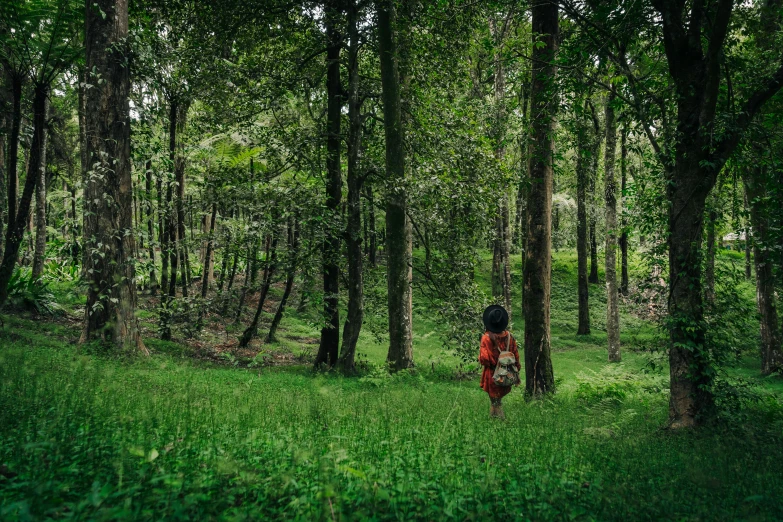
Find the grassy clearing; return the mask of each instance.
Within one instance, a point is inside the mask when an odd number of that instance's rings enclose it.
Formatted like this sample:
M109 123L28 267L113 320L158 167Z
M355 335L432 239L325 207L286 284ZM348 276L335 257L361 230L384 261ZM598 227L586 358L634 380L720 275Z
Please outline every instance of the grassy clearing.
M624 312L624 363L618 367L605 364L602 285L591 285L594 335L576 339L575 332L575 259L563 252L555 260L553 291L553 360L559 391L554 399L527 404L517 390L504 401L509 421L501 423L488 420L488 400L474 379L454 380L457 359L443 350L437 323L421 303L416 304L416 354L419 370L391 376L374 366L385 358L385 345L365 331L359 347L370 368L358 379L310 374L308 366L234 368L182 357L189 352L179 344L148 341L155 354L150 359L126 360L110 356L93 347L75 348L78 323L36 321L20 316L5 317L0 343L0 520L78 519L101 520L133 519L230 520L263 519L485 520L492 518L543 520L771 520L783 518L783 378L758 378L758 362L752 356L741 359L732 373L746 378L762 400L743 406L721 424L694 432L672 433L660 429L667 418L667 367L650 365L650 355L632 350L635 339L654 339L655 327ZM278 349L303 349L297 341L318 334L307 315L286 317Z

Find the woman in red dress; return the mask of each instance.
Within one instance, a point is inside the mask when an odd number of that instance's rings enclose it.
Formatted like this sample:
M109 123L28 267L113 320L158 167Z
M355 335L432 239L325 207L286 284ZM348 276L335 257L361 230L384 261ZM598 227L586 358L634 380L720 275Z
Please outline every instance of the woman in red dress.
M516 359L517 370L521 370L519 354L516 341L506 329L509 319L507 311L503 307L496 305L492 305L485 310L483 316L484 325L486 330L481 339L479 362L484 367L480 384L481 388L488 393L491 403L490 416L505 419L501 403L501 398L511 391L511 386L499 386L495 384L493 377L500 353L505 350L513 353Z

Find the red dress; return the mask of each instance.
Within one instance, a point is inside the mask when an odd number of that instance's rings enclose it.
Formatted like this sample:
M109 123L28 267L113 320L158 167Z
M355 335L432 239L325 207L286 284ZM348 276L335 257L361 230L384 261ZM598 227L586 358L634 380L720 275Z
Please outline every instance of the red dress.
M480 384L481 388L489 394L490 398L497 399L503 397L511 391L511 387L504 387L498 386L494 383L493 378L494 370L497 363L500 352L505 350L510 338L510 350L516 358L517 369L521 368L519 355L516 340L506 331L499 334L494 334L487 332L482 336L479 357L479 363L484 366ZM493 336L497 341L497 345L492 341Z

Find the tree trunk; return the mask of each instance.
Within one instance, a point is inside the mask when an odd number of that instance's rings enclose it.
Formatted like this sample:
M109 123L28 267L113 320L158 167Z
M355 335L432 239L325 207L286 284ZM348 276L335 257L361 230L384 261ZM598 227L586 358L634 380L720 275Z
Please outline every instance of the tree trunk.
M374 191L372 187L368 185L366 190L368 207L369 235L369 261L372 268L377 267L377 243L376 218L374 200Z
M176 197L175 201L177 226L177 238L175 251L179 253L180 263L182 293L183 297L188 297L190 268L186 235L185 213L184 202L185 180L185 159L183 133L186 125L189 102L181 102L176 104L176 153L174 163L174 169L176 184Z
M7 122L6 113L0 114L0 239L4 238L4 226L7 220L7 196L6 173L6 160L5 155L6 135L7 131L6 126ZM0 261L2 258L4 247L4 243L0 243ZM4 84L0 84L1 88L5 88Z
M329 42L327 50L327 106L326 209L327 215L323 248L324 325L321 330L319 349L315 362L316 369L323 366L331 368L337 363L339 346L339 276L340 236L338 229L342 188L341 167L341 135L342 88L340 80L340 55L342 43L337 27L339 19L339 11L337 6L330 2L326 6L326 31Z
M46 197L47 187L46 164L46 154L48 130L44 127L40 155L38 160L40 165L35 174L39 177L36 184L36 234L33 258L32 276L33 280L37 280L42 276L46 254L47 224L47 207ZM48 96L45 110L48 116Z
M620 293L624 296L628 296L628 287L629 283L628 272L628 237L626 213L625 211L626 205L625 201L627 174L627 156L628 152L627 145L627 124L624 123L621 135L621 202L620 206L621 218L621 225L622 229L620 238L621 260L621 274Z
M358 20L358 8L355 2L350 6L349 25L349 55L348 59L349 79L348 120L349 118L347 179L348 189L347 228L346 235L348 262L348 309L343 331L343 340L338 363L344 373L349 375L355 373L355 358L356 348L363 321L364 304L363 299L363 264L361 214L361 200L362 180L359 170L359 153L362 145L361 102L359 95L359 66L358 57L359 43Z
M8 296L8 284L16 264L20 246L24 236L24 230L28 223L27 217L29 214L33 196L36 186L42 175L41 171L45 170L46 126L48 106L48 86L36 85L34 89L33 110L33 135L30 149L27 175L21 197L13 220L9 219L11 225L7 228L5 246L3 258L0 264L0 309L5 303ZM11 196L9 192L9 210L11 206ZM10 149L15 148L12 141ZM16 162L9 160L9 165ZM16 204L15 193L13 199Z
M86 103L87 78L84 66L78 66L78 107L79 139L80 167L80 178L83 191L82 204L82 232L86 231L86 225L87 215L85 211L87 203L84 193L87 181L87 173L89 169L89 160L87 148ZM81 278L86 278L87 263L88 250L85 242L82 249L82 257Z
M596 217L597 213L596 204L596 184L598 172L598 167L601 142L601 136L600 125L596 111L592 103L588 102L593 122L593 129L594 133L591 145L591 154L590 173L588 181L589 201L588 213L589 227L590 267L590 271L587 282L596 284L599 283L596 226Z
M273 231L269 249L265 260L264 281L260 294L257 308L252 322L244 332L240 339L239 346L243 348L248 346L250 342L257 334L258 327L266 298L271 287L272 280L276 267L276 263L277 255L276 250L279 237L278 231Z
M783 370L783 350L781 346L781 335L776 306L774 264L774 254L769 231L769 222L764 205L764 200L768 197L766 187L765 173L762 167L756 166L744 177L744 183L750 209L751 222L754 232L753 244L756 273L757 301L760 320L761 346L761 374L766 375Z
M551 272L551 215L553 182L554 141L556 105L553 101L557 94L555 80L556 68L554 64L558 33L558 6L555 2L543 1L532 6L532 27L534 43L532 52L533 68L531 96L532 138L531 142L529 175L531 184L527 207L528 230L527 249L525 256L523 305L525 324L525 350L526 396L533 397L552 393L556 390L551 359L550 314Z
M616 142L616 125L614 107L614 93L607 96L605 115L606 136L605 159L605 210L606 232L605 255L605 272L607 296L607 317L606 321L609 362L621 362L620 345L620 333L618 300L619 296L616 270L617 226L615 160Z
M129 100L130 78L127 57L130 51L128 37L128 5L126 0L97 0L86 8L86 70L97 76L88 79L93 86L86 93L87 154L91 167L85 192L86 205L89 210L85 235L92 242L88 258L88 293L82 342L100 337L111 342L120 349L148 353L141 339L136 312L136 291L133 254L135 241L131 228L131 177Z
M751 230L748 222L746 220L745 231L744 251L745 257L745 279L749 281L752 277L751 241ZM749 206L747 190L744 195L744 206L747 214L749 211Z
M397 37L395 33L396 15L393 0L377 0L378 40L381 70L382 98L384 110L384 121L386 148L386 171L388 177L386 215L386 237L388 301L390 343L387 360L393 370L413 367L412 324L412 240L411 225L407 215L407 199L405 187L404 131L402 117L400 91L400 76L398 70L398 58Z
M8 215L8 230L14 227L15 222L18 212L17 208L18 188L18 150L21 121L21 103L23 80L23 76L19 75L11 75L11 81L12 108L11 121L11 129L8 141L8 165L7 169L8 185L7 195Z
M289 218L288 233L288 264L284 291L264 343L271 343L276 341L276 332L282 320L288 300L292 291L296 272L298 252L298 232L295 217Z
M717 213L714 209L710 209L708 213L707 234L707 259L705 271L705 302L713 303L715 295L715 259L716 247L715 226L717 219Z
M577 335L590 335L588 267L588 225L586 200L591 159L589 153L592 149L590 145L591 141L588 128L581 118L577 125L577 161L576 165L577 187L577 247L578 269L578 326Z
M202 283L201 294L202 300L206 298L210 284L208 269L212 261L214 246L214 232L217 214L217 203L213 201L211 215L209 225L208 237L204 262L204 277L202 277Z
M151 294L156 295L158 288L158 283L156 275L156 267L154 241L154 218L152 184L152 165L151 161L147 161L145 168L145 186L146 192L147 218L148 248L150 260L150 288Z

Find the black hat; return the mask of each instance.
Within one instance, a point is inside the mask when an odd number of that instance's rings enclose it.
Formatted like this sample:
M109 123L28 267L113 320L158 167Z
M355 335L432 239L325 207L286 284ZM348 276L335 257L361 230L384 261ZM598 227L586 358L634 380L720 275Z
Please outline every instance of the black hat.
M501 333L506 330L509 320L509 316L506 310L502 306L496 305L491 305L484 310L483 317L483 322L486 329L487 330L494 333Z

